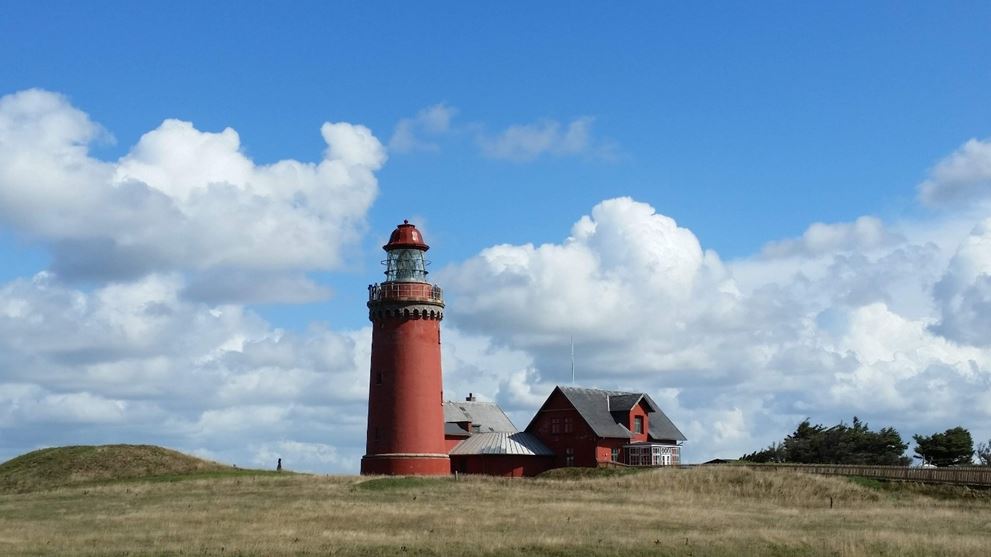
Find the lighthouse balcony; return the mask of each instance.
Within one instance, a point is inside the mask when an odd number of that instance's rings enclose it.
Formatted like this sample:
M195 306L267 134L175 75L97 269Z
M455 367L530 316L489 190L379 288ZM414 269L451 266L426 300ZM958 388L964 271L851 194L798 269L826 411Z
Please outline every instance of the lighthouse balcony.
M397 282L393 283L374 284L369 286L369 302L388 302L392 301L403 302L419 302L434 303L443 305L443 293L440 287L428 283L416 282Z

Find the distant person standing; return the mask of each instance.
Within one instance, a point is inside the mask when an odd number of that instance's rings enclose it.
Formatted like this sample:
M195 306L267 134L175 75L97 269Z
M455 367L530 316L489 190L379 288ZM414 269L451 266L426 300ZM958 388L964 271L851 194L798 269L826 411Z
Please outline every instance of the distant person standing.
M278 461L276 470L277 472L281 472L282 470L282 459L278 457Z

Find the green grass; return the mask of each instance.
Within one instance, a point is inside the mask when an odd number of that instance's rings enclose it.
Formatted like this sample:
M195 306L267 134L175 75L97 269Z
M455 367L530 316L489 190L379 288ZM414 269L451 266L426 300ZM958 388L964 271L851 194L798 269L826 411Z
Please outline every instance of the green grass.
M545 479L568 480L580 480L601 478L618 477L636 474L649 470L649 468L622 467L608 468L567 467L552 469L544 472L537 477Z
M852 476L848 478L853 483L868 488L895 498L903 498L913 496L919 496L947 501L957 501L974 500L991 502L991 489L987 488L945 484L930 484L917 482L897 481L890 481L881 479Z
M848 479L853 483L870 489L881 490L885 489L887 482L873 478L854 476L848 477Z
M125 481L154 481L165 482L197 478L213 478L261 474L265 471L239 469L190 456L173 450L151 445L104 445L100 446L72 446L42 449L25 454L0 464L0 492L29 492L69 486L97 485L103 483Z
M371 479L359 482L355 486L356 489L368 491L402 491L414 489L435 489L442 488L453 481L453 478L437 478L402 476L397 477L384 477Z
M665 555L692 557L732 555L811 556L928 555L986 555L991 543L991 498L968 491L811 475L792 471L755 470L738 466L650 470L567 471L524 479L465 476L453 478L322 476L236 470L213 463L200 470L183 468L194 463L152 450L161 457L150 476L102 479L94 483L63 483L65 475L47 471L59 481L28 491L0 493L0 555L219 555L458 556L471 555L612 556ZM67 455L94 457L74 450L47 456L48 461L86 470ZM15 466L0 465L0 472L26 474L24 459ZM185 461L181 470L164 470ZM147 456L134 456L135 462L147 462Z

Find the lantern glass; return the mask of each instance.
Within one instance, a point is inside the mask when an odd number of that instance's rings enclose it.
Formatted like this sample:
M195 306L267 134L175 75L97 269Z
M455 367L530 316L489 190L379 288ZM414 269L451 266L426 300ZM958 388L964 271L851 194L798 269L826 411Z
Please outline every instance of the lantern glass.
M423 256L423 251L416 249L395 249L388 252L388 257L386 261L386 281L419 282L426 282L426 262Z

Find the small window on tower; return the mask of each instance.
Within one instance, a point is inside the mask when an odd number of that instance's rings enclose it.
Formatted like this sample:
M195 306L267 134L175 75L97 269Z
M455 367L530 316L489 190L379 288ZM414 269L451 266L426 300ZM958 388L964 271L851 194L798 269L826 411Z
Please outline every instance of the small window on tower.
M381 385L383 382L382 372L377 372L376 377L376 383L377 385Z

